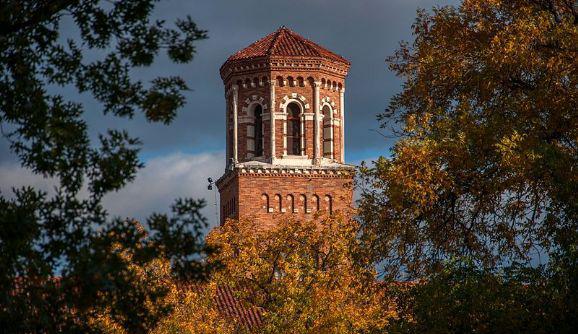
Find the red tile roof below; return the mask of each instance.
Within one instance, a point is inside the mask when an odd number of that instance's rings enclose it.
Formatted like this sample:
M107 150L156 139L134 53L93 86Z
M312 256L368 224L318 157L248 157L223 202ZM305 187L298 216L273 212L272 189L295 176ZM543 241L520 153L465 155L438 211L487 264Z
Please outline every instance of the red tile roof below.
M347 64L350 64L348 60L299 35L286 27L282 26L276 31L255 42L247 47L230 56L227 61L242 60L270 56L303 57L308 57L323 58Z

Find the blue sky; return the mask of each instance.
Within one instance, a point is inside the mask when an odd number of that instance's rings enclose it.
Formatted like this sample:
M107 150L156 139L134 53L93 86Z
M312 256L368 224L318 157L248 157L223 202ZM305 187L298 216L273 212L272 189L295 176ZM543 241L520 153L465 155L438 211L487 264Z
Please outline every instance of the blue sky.
M411 28L417 9L457 3L456 1L410 0L295 0L291 1L261 0L226 1L222 0L167 0L159 2L154 17L171 21L189 14L202 29L208 30L209 39L196 44L198 53L192 63L184 65L171 64L163 55L149 68L135 71L136 76L145 80L160 75L181 75L193 91L187 93L187 103L173 123L169 126L148 123L139 117L129 121L102 115L99 105L88 96L80 96L74 91L62 91L66 98L85 103L87 111L86 116L93 138L108 128L126 128L134 136L140 137L143 142L141 157L147 165L139 174L134 183L118 193L109 195L104 203L111 213L122 216L133 216L141 219L153 211L166 211L173 198L181 196L207 198L209 205L205 213L214 224L213 194L206 189L206 177L218 178L224 170L224 92L218 69L229 55L275 30L283 25L350 60L352 64L346 83L346 160L351 163L358 163L363 160L371 160L381 155L388 155L392 141L385 139L375 131L380 128L375 116L384 110L390 97L401 89L401 81L388 71L385 58L393 53L401 40L411 41ZM35 176L20 168L14 155L9 152L7 143L0 139L0 190L7 193L12 185L29 185L49 189L55 182ZM63 30L68 27L64 21Z

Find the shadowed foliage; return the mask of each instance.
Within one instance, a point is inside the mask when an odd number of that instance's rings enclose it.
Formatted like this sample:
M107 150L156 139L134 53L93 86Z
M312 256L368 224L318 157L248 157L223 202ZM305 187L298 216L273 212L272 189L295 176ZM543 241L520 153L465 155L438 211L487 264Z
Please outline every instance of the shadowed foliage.
M131 118L140 112L148 121L169 124L186 101L182 93L188 89L184 80L178 76L159 77L145 83L134 77L134 70L152 65L156 57L163 53L174 63L188 63L194 58L196 41L206 39L206 34L188 17L170 24L161 20L154 21L150 19L156 0L99 1L95 0L47 0L33 1L7 0L0 3L0 123L3 139L9 141L11 151L17 155L21 165L42 176L54 178L57 182L54 196L32 188L14 189L12 193L4 193L0 199L0 325L4 332L99 332L89 320L95 312L105 310L118 325L131 333L142 333L153 327L172 307L170 303L161 303L167 292L156 280L145 275L136 281L134 266L143 267L164 259L172 265L171 275L189 279L203 276L205 269L198 259L203 252L201 233L207 222L199 213L205 202L186 199L177 201L173 208L174 215L153 214L144 226L127 219L111 218L100 203L104 195L120 189L132 180L143 165L138 158L140 141L121 129L111 129L99 135L95 142L89 139L85 105L66 98L60 92L71 90L90 95L98 102L102 112L110 117ZM62 23L66 20L68 29L64 31ZM147 303L158 303L153 309Z

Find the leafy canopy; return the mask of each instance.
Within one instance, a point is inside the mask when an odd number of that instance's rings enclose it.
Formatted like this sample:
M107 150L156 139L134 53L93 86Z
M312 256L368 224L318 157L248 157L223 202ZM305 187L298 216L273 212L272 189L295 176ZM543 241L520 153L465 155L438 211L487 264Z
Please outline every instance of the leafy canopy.
M401 272L414 276L437 271L441 263L453 257L468 257L478 264L489 268L516 261L527 262L558 248L557 240L578 227L578 51L578 7L570 0L464 0L460 6L437 8L430 14L420 10L413 26L414 43L404 43L388 61L391 69L404 80L403 91L392 98L388 108L379 118L383 126L397 126L400 138L393 148L389 158L379 158L374 165L362 167L362 182L366 187L360 203L364 235L387 274L399 277Z
M199 213L204 201L180 200L175 203L172 217L157 214L150 217L145 227L127 220L109 217L101 202L104 195L118 190L134 179L136 173L143 165L137 157L141 142L121 129L110 129L91 142L86 116L86 107L63 92L74 91L94 97L103 114L120 118L131 118L140 112L148 121L169 124L186 101L182 93L188 89L183 78L176 76L158 77L148 82L135 79L134 70L152 65L162 51L174 63L188 63L194 58L196 42L206 38L206 32L198 28L190 17L171 23L151 19L156 0L122 0L110 1L88 0L7 0L0 3L0 123L2 135L22 165L37 174L57 179L56 194L50 195L29 187L2 194L0 201L0 327L9 332L36 332L97 331L86 320L94 309L108 308L115 322L131 333L141 333L152 327L170 307L159 310L146 307L147 303L162 299L162 295L150 281L138 287L139 280L133 281L134 265L143 266L157 258L171 260L173 275L191 279L204 273L198 259L203 250L199 233L207 221ZM123 261L122 253L132 254L131 261ZM88 190L86 195L80 196L83 186Z
M281 220L267 230L251 221L230 221L208 234L207 243L220 250L208 260L217 262L223 267L214 273L212 281L221 286L228 286L236 292L236 297L251 307L261 308L263 315L263 325L258 329L258 333L363 333L382 332L391 313L382 286L377 283L374 269L366 257L357 237L358 224L338 217L304 221Z

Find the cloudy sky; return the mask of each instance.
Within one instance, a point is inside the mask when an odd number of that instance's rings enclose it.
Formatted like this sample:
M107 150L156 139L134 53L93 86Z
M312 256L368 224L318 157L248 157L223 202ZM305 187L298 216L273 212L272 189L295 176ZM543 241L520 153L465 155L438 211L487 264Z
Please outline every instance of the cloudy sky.
M73 91L62 92L67 98L87 104L87 118L93 136L109 127L128 129L132 135L140 137L143 141L142 158L146 165L133 184L105 199L105 206L115 215L143 218L153 211L161 212L166 211L173 199L180 196L206 198L209 205L204 212L211 222L215 223L214 194L206 189L206 177L218 178L224 170L224 92L218 69L229 55L277 29L283 25L350 60L352 64L346 83L346 161L355 163L388 154L391 143L375 131L379 128L375 116L384 110L390 97L400 90L400 80L387 70L384 59L394 51L401 40L411 41L411 26L418 8L430 9L435 6L455 4L452 0L250 0L165 0L159 3L155 12L155 17L169 20L190 15L201 28L208 30L209 39L197 44L198 53L192 63L185 65L173 65L162 56L152 67L135 73L144 79L160 75L180 75L186 79L192 91L187 94L187 104L181 111L177 119L169 126L150 124L139 118L128 121L102 116L98 105L87 96L79 96ZM0 140L0 190L6 194L13 185L30 185L49 190L55 183L35 176L20 168L14 156L9 152L7 143Z

